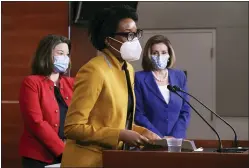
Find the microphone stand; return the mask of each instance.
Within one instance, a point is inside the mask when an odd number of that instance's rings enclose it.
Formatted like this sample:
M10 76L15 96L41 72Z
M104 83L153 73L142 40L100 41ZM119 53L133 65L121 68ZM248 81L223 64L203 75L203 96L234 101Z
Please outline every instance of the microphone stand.
M233 148L224 148L223 147L222 152L233 152L237 153L241 151L245 151L249 149L247 148L238 147L238 141L236 132L232 126L225 120L219 115L213 111L205 105L195 97L189 93L186 92L177 86L173 86L173 88L174 90L182 92L190 96L191 97L203 106L213 114L221 120L231 128L234 133L235 136L234 137Z
M168 85L168 89L176 94L184 100L196 113L210 128L214 131L218 138L219 143L218 147L217 152L221 152L222 150L222 143L220 137L218 133L206 120L191 104L183 97L178 93L177 92L172 86Z

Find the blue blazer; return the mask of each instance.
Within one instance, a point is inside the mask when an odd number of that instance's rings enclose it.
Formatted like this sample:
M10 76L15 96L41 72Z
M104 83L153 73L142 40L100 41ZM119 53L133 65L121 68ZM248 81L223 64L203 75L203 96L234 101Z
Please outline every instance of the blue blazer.
M186 138L186 132L190 118L190 108L179 96L174 93L170 92L170 97L169 104L167 104L162 95L159 89L153 76L152 72L148 71L141 71L135 73L135 89L136 101L135 124L145 127L150 130L162 137L165 136L172 136L178 138ZM173 86L175 85L186 91L187 91L187 82L186 77L183 71L172 69L168 69L169 84ZM179 92L179 93L188 100L189 98L186 94Z

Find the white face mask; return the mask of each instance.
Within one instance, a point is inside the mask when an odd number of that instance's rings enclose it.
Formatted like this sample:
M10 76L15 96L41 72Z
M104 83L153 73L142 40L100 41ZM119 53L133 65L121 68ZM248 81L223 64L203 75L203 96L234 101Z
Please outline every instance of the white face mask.
M68 56L66 55L64 56L60 55L58 56L54 56L54 72L58 73L62 73L66 72L66 71L68 68L70 60Z
M120 51L117 50L117 49L110 45L110 47L117 51L118 52L122 53L121 54L121 56L124 60L129 62L130 61L134 61L139 60L142 50L139 40L136 38L135 38L131 41L127 41L123 43L115 39L110 37L112 39L120 43L122 43L122 45L120 49Z

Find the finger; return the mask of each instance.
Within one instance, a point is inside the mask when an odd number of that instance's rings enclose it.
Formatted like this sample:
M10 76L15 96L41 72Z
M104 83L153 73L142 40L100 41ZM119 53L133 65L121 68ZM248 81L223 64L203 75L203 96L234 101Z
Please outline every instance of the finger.
M160 140L162 138L156 134L154 134L154 139L156 140Z
M153 140L151 141L156 140L160 140L161 139L159 135L158 137L158 135L153 133L153 134L150 135L149 140Z
M140 138L141 143L146 143L144 144L149 143L149 139L145 138L147 137L142 136L138 137Z
M144 143L139 139L137 139L136 142L136 146L139 146Z
M166 139L170 139L175 137L170 136L166 136Z

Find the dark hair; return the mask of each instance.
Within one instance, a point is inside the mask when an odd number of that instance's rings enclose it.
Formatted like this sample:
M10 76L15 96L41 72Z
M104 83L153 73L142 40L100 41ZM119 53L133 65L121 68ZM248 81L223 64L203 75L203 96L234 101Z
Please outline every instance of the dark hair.
M63 36L55 35L47 35L40 41L36 50L32 63L32 75L42 75L47 76L52 74L54 66L53 64L52 51L57 45L61 43L65 43L68 45L69 51L70 53L71 47L71 43L69 39Z
M114 34L117 30L119 23L122 19L129 18L130 18L136 22L138 19L137 15L136 10L127 5L118 5L120 6L115 6L108 8L103 9L103 10L96 13L89 23L88 31L88 35L93 45L96 49L101 51L102 50L107 47L106 46L105 41L106 37L114 37Z
M167 65L168 69L169 68L173 67L174 64L176 59L175 57L175 53L173 48L168 38L162 35L156 35L152 37L151 37L147 42L144 48L142 62L142 66L145 72L146 71L151 71L155 70L155 69L151 61L151 49L154 44L164 43L168 48L168 51L170 56L169 61Z

